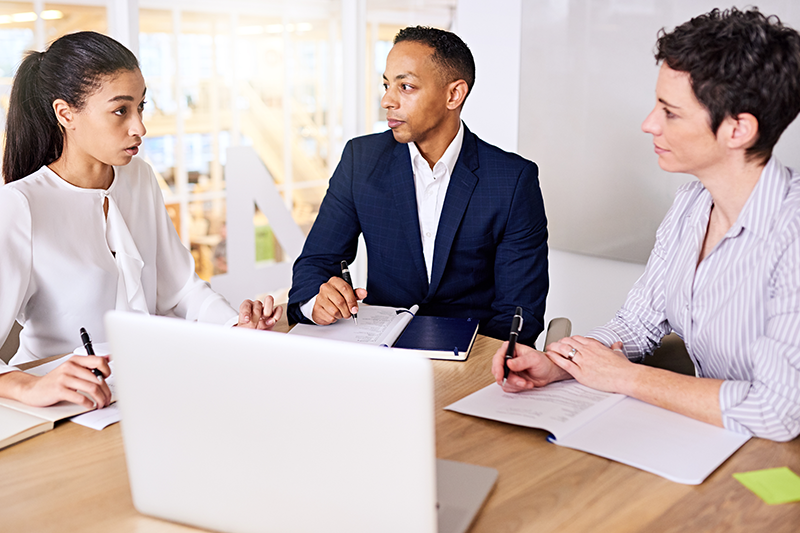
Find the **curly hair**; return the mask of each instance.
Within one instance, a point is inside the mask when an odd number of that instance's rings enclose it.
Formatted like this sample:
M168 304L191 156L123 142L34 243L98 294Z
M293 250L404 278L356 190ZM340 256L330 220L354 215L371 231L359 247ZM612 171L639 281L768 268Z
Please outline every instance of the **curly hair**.
M757 140L746 151L747 159L767 161L780 136L800 111L800 36L797 31L781 23L777 16L765 16L755 8L744 11L733 8L723 11L717 9L692 19L668 33L663 28L659 31L655 54L657 64L664 61L670 69L689 73L695 97L709 110L711 130L716 134L723 120L744 113L750 113L757 119L759 127Z
M468 95L474 85L475 75L475 65L473 56L467 45L454 33L434 28L422 26L417 26L401 29L393 40L394 45L404 41L421 43L434 49L432 60L439 65L445 78L446 84L458 80L464 80L468 87Z

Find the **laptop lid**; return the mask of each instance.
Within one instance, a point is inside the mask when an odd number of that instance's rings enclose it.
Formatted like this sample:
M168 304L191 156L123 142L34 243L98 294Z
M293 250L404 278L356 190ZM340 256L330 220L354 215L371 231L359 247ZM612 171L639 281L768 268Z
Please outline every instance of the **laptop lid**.
M437 528L432 368L427 359L380 348L276 333L237 329L138 314L111 312L105 318L113 355L125 448L134 506L144 514L211 529L234 532L435 532Z

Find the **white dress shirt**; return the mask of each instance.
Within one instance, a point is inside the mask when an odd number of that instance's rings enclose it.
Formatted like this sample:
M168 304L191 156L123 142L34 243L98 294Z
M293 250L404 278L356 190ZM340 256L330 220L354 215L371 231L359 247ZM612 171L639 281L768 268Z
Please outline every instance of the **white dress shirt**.
M461 123L457 134L440 159L431 168L412 141L408 145L413 168L422 246L429 283L431 276L435 241L440 218L450 179L462 147L464 131L463 123Z
M713 199L699 181L691 182L680 188L673 205L658 230L655 244L645 271L612 321L588 334L607 345L622 340L627 358L638 360L655 350L664 335L674 331L683 339L699 376L724 380L719 399L724 426L728 429L778 441L789 440L800 434L800 175L772 158L765 167L757 184L736 221L723 238L701 262L697 263L707 230Z
M435 241L439 222L450 179L460 154L464 135L464 125L461 121L459 130L442 156L431 168L414 143L409 141L408 145L413 171L417 202L420 232L424 258L429 282L431 276ZM306 318L313 321L311 317L316 299L316 295L299 308Z
M103 319L104 312L113 309L183 317L191 320L234 325L239 313L195 275L193 257L179 239L165 209L162 195L150 166L136 156L128 165L114 168L115 178L108 190L76 188L45 167L24 178L0 187L0 248L2 255L0 266L0 342L6 338L15 319L23 325L18 352L9 363L16 364L57 354L68 353L81 344L79 330L84 326L97 343L106 341ZM14 369L0 362L0 373ZM108 214L104 217L103 204L108 198Z

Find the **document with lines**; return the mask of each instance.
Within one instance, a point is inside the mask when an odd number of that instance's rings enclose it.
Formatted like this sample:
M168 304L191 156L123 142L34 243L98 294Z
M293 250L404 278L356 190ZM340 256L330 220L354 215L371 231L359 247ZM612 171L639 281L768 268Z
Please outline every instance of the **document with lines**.
M495 383L450 405L446 409L464 414L547 431L553 435L547 439L556 444L608 458L655 474L675 482L686 484L699 484L750 438L748 436L719 428L620 394L605 393L584 386L573 380L553 383L543 388L514 394L506 393Z
M408 309L383 306L371 306L363 303L359 305L357 326L353 319L340 319L329 325L323 326L304 324L297 324L289 333L312 337L373 345L392 346L408 324L413 318L418 309L416 305Z

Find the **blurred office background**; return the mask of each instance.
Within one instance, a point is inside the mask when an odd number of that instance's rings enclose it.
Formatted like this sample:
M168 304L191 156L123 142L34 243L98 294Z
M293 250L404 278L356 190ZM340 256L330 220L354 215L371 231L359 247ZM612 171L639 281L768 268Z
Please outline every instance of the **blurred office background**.
M12 77L25 50L40 50L59 36L79 30L95 30L117 38L137 53L148 88L145 122L148 130L141 155L156 169L170 215L181 238L195 256L198 274L205 279L226 272L226 149L233 146L251 146L269 172L296 224L307 234L345 142L353 136L385 130L385 113L380 106L382 75L392 38L402 26L421 24L457 31L472 49L477 61L477 82L464 110L464 121L482 138L537 162L550 225L552 291L547 315L569 315L579 333L610 317L644 267L658 224L670 205L676 188L690 177L667 174L658 168L650 137L640 132L640 124L653 106L657 68L652 53L658 29L670 28L714 7L724 8L739 4L701 0L263 0L75 0L0 3L0 126L4 121ZM263 263L288 261L272 230L269 215L254 207L256 261ZM800 126L795 122L778 145L777 154L788 166L800 167ZM764 13L775 13L795 28L800 28L800 4L792 0L770 0L757 3Z
M226 148L237 145L252 146L268 169L299 226L307 232L313 222L331 174L346 140L356 135L385 129L385 115L380 107L381 77L386 55L398 29L412 23L450 27L455 0L427 0L423 2L300 0L233 0L228 2L167 0L69 0L65 2L0 2L0 114L5 117L12 78L25 50L40 50L63 34L90 29L111 35L136 52L148 87L145 123L148 130L141 155L156 169L175 228L195 256L198 274L205 279L226 270L225 254L215 248L225 238ZM254 212L257 228L257 258L261 261L281 260L280 246L271 235L267 214Z

